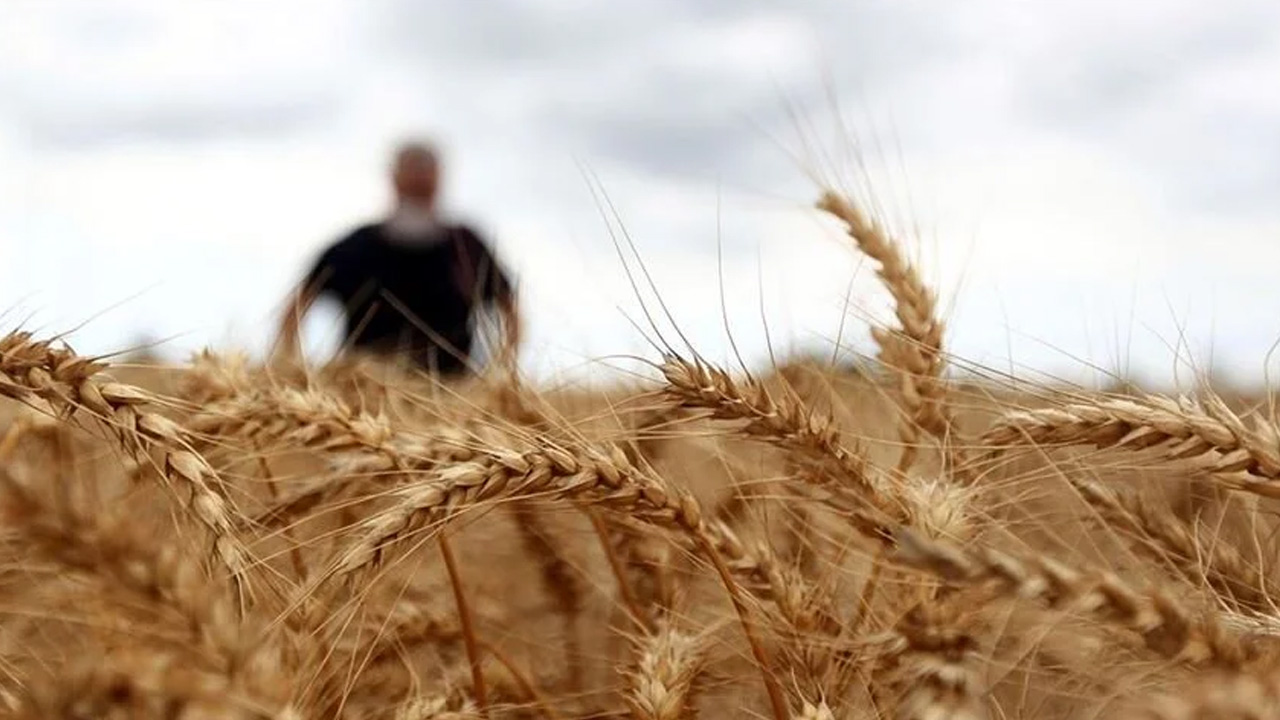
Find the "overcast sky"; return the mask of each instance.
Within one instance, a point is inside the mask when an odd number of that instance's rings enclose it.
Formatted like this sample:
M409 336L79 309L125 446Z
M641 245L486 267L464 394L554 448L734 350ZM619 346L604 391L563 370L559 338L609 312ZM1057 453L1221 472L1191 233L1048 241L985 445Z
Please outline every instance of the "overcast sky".
M406 132L437 137L447 156L447 208L483 229L520 281L531 325L525 365L543 375L615 354L653 354L630 320L644 321L614 242L624 228L679 327L698 349L718 360L728 356L724 319L749 362L761 362L769 339L777 352L829 346L844 325L843 341L867 350L866 318L884 318L888 302L855 252L810 207L824 178L869 194L943 292L953 352L983 366L1079 376L1088 364L1167 379L1182 342L1197 361L1256 378L1280 329L1280 4L1273 0L1116 2L615 0L498 1L312 0L305 2L0 0L0 304L6 329L22 322L54 332L82 325L71 340L84 353L121 350L142 335L166 339L161 350L174 359L206 344L258 350L268 342L284 293L326 242L386 209L385 153ZM308 343L319 352L333 345L335 316L320 311L308 325Z

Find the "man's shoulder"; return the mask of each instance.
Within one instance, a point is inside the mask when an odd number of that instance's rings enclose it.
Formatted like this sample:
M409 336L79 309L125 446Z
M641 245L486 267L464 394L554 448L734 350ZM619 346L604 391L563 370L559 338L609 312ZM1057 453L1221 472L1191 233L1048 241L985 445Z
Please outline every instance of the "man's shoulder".
M481 247L488 250L490 245L484 232L479 229L473 223L463 220L455 220L445 224L444 228L451 238L469 245Z
M336 244L355 245L364 243L377 238L382 234L384 227L384 222L369 222L354 227L341 237Z
M379 237L382 231L382 223L366 223L352 228L329 245L323 253L329 256L358 254L367 249L373 241Z

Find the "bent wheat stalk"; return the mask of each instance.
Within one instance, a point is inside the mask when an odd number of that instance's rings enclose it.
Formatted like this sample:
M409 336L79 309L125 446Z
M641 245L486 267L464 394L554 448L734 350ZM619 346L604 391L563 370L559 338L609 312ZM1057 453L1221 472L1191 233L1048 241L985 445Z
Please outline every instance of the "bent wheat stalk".
M248 554L235 534L234 514L225 497L213 489L220 481L208 463L192 449L187 432L182 426L152 410L153 396L128 384L103 381L97 375L106 367L102 363L79 356L68 349L54 347L51 343L33 340L30 334L18 332L0 338L0 393L38 409L48 409L59 415L69 416L83 408L107 423L117 441L141 462L146 449L154 448L162 453L163 459L158 468L169 487L187 487L191 490L190 510L211 532L215 552L238 579L250 565Z
M786 717L785 704L736 583L721 557L703 519L701 507L689 492L675 488L630 464L623 450L614 446L604 453L590 448L566 449L548 441L534 438L535 448L522 453L502 448L483 448L475 461L438 469L426 479L397 490L394 506L371 516L357 527L357 539L338 555L321 580L345 576L379 564L385 549L416 530L446 520L468 509L502 500L526 497L558 498L590 503L623 512L656 526L683 532L695 540L705 558L711 562L729 595L762 674L776 718Z

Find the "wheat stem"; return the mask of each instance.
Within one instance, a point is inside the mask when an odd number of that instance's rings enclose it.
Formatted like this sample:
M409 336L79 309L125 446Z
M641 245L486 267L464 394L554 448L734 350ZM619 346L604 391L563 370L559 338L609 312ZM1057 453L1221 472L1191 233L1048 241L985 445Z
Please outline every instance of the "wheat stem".
M488 695L471 607L467 599L462 580L446 533L442 531L437 537L439 549L449 576L467 655L472 678L474 695L481 715L488 715Z

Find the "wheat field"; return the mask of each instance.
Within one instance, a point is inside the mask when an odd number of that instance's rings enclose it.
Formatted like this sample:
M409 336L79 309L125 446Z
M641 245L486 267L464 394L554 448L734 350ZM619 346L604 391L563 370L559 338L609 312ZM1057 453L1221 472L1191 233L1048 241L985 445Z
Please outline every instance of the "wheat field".
M1280 427L1269 408L1202 389L1189 397L1097 392L954 379L935 297L897 241L851 200L828 192L819 203L875 267L896 312L893 324L872 329L878 362L861 372L797 358L757 374L723 368L688 352L654 356L651 378L620 380L606 390L541 389L501 369L447 387L359 357L310 368L205 352L181 368L132 368L80 356L60 342L16 330L0 342L0 494L4 557L0 628L0 713L20 718L604 718L1112 718L1280 717L1275 521L1271 499L1280 497Z

